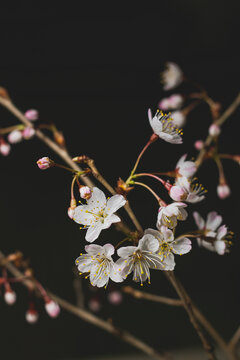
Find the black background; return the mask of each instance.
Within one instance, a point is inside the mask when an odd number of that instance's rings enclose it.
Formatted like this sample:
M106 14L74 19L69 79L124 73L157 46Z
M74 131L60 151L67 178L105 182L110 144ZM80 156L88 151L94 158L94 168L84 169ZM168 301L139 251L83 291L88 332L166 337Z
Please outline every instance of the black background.
M39 109L41 122L52 121L64 132L71 155L87 154L95 159L97 166L113 185L119 177L126 178L139 152L151 134L146 114L148 106L155 110L159 100L165 95L162 90L159 76L166 60L178 62L188 77L202 84L212 97L227 107L237 94L239 87L239 57L237 53L239 41L238 21L239 15L239 2L181 1L160 2L158 7L125 7L119 3L111 9L90 4L77 9L69 5L44 7L36 4L8 6L4 5L1 10L0 55L0 85L7 88L15 104L24 111L30 108ZM76 301L72 287L74 260L85 245L84 235L66 215L69 199L71 176L57 169L41 172L34 163L42 156L58 157L36 139L13 146L10 156L0 159L1 173L1 249L6 253L20 249L29 258L39 280L48 288L70 301ZM221 202L216 195L218 177L215 164L211 162L204 164L199 173L200 180L208 189L207 199L200 204L189 207L189 213L198 208L203 216L214 209L224 216L224 221L236 234L231 253L222 257L194 247L191 254L177 259L176 273L184 283L196 302L228 339L239 324L239 227L238 191L239 169L236 163L225 161L224 167L232 192L231 197ZM1 354L4 359L22 358L29 359L62 359L97 354L107 354L134 351L130 347L99 330L64 312L56 321L48 318L39 301L40 319L38 325L30 326L25 322L24 315L27 305L27 294L25 289L15 286L19 301L11 309L0 299L1 339ZM113 317L117 325L128 329L158 348L168 348L197 345L198 341L183 310L138 301L126 296L122 305L116 308L106 302L106 290L99 290L104 305L99 315L105 318ZM173 145L157 141L146 154L140 166L141 170L171 170L181 155L188 152L190 157L197 155L193 147L194 141L205 136L211 119L207 106L202 104L191 115L184 131L184 145ZM155 227L157 205L148 193L137 188L130 196L130 201L144 227ZM239 109L224 125L220 142L221 152L239 153ZM145 290L165 295L176 296L162 274L152 272L152 287L144 286ZM103 242L116 242L123 237L112 228L102 234ZM13 125L17 122L6 110L0 109L1 127ZM181 231L195 229L190 214L188 221L179 227ZM175 91L189 91L194 89L184 85ZM90 294L85 281L86 303Z

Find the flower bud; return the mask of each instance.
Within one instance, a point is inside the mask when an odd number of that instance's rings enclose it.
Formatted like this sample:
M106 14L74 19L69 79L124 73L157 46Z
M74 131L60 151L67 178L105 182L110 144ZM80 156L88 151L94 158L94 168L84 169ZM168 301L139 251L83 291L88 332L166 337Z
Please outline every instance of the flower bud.
M58 304L52 300L48 300L47 302L46 300L45 307L46 311L50 317L54 318L58 316L60 312L60 308Z
M38 312L34 309L31 309L27 310L27 311L25 315L25 318L28 323L33 324L37 322L38 320L38 316L39 318Z
M169 102L170 108L172 109L176 109L181 107L183 103L184 98L183 97L182 95L178 94L174 94L170 96L168 100Z
M6 156L10 153L11 147L8 143L4 142L5 143L1 143L0 146L0 153L4 156Z
M116 290L114 291L109 292L108 296L108 300L111 304L116 305L117 305L121 304L123 297L121 292Z
M160 101L158 105L158 108L162 110L168 110L170 107L169 103L169 99L168 98L164 98L161 100Z
M54 162L50 159L48 157L44 157L40 159L37 162L38 167L42 170L48 169L49 168L53 166L54 164Z
M25 113L25 117L30 121L34 121L38 120L39 116L39 115L38 111L34 109L29 109L31 110L27 110Z
M81 198L85 199L87 200L91 198L92 194L92 193L91 189L87 186L81 186L80 189L79 188Z
M27 140L31 138L35 135L35 131L34 128L30 127L25 127L22 133L23 137L23 138Z
M204 146L204 142L202 140L198 140L194 143L194 147L198 150L200 151Z
M213 123L209 128L209 135L213 136L214 137L218 136L221 132L221 131L220 127L216 124Z
M99 300L95 298L93 298L89 300L88 305L89 309L94 312L98 312L101 308L101 304Z
M6 290L8 291L5 291L4 295L4 299L5 301L8 305L13 305L16 301L16 294L15 292L11 290Z
M169 192L170 197L175 201L183 201L187 198L187 194L184 189L180 186L177 185L175 186L176 185L172 186Z
M8 138L9 143L14 144L20 142L22 139L22 132L18 130L13 130L13 131L9 133Z
M220 199L224 199L226 198L230 195L231 191L228 185L226 184L220 184L219 186L218 184L217 191L218 196Z

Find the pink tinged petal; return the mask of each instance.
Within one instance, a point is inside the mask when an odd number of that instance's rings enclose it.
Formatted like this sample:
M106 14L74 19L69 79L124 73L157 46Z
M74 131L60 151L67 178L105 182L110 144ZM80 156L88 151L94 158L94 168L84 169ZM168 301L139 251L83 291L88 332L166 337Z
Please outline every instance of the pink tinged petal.
M217 192L218 196L220 199L224 199L228 197L229 195L230 197L231 191L230 187L226 184L222 185L218 185L217 188Z
M217 231L217 239L220 240L227 234L227 227L224 225L222 225Z
M105 244L103 247L105 252L105 256L109 258L110 257L114 254L115 250L115 249L113 245L108 243L109 244Z
M186 161L182 167L180 168L179 173L183 176L184 176L188 178L193 176L196 171L196 167L195 163L190 161Z
M176 165L176 169L177 169L182 166L187 156L187 154L184 154L179 160Z
M212 124L209 128L209 135L213 136L214 137L220 135L221 131L221 128L216 124Z
M13 130L13 131L9 133L8 138L8 142L12 144L18 143L18 142L22 141L23 138L22 133L21 131L17 130Z
M171 106L171 105L168 98L163 98L160 102L159 101L158 108L164 110L168 110Z
M205 225L205 222L201 216L198 212L193 212L193 216L196 224L200 230L204 229Z
M133 246L128 246L126 247L122 247L117 250L117 252L118 256L124 259L127 259L128 257L133 255L133 254L137 249L137 247Z
M210 212L207 217L206 225L206 229L212 230L215 231L217 227L221 224L222 220L222 218L221 216L216 213L218 212Z
M103 223L99 222L97 223L96 223L88 228L87 233L86 231L86 235L85 237L86 241L91 242L95 241L99 236L100 233L102 229L102 224Z
M147 251L155 253L158 250L159 246L159 242L153 235L147 234L148 235L144 235L139 241L138 248L139 249L142 251Z
M188 253L191 249L192 248L191 244L191 240L187 238L184 238L177 241L174 241L172 245L174 253L180 255Z
M183 221L187 219L188 215L188 214L186 210L182 208L179 209L179 214L177 218L179 220Z
M224 241L218 240L214 243L214 244L216 251L219 255L224 255L226 247L226 245Z
M126 204L126 202L125 198L121 195L115 195L111 197L107 202L105 213L109 215L113 214L115 212L120 208Z
M80 205L75 208L74 213L73 220L79 224L88 225L88 226L93 224L96 222L96 218L93 214L89 213L89 209L88 205Z
M151 126L152 116L152 112L150 108L148 110L148 118Z
M179 186L172 186L169 193L170 197L175 201L178 201L185 200L187 196L186 190L183 187Z
M91 199L87 200L87 204L90 206L95 208L95 212L99 212L97 211L101 209L106 207L106 197L103 191L96 187L93 188Z
M166 259L165 257L163 261L164 269L164 270L169 271L170 271L174 270L175 264L174 255L171 253L169 253L167 257L166 255Z

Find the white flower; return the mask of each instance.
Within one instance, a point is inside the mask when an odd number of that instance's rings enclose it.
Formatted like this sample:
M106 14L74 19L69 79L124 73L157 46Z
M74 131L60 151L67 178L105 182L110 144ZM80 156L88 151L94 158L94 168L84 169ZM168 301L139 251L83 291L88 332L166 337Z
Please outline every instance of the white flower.
M174 88L180 84L183 80L183 73L181 69L176 63L172 62L167 62L166 64L166 68L162 73L162 81L164 85L163 88L165 90L169 90Z
M186 123L186 115L182 112L184 111L173 111L171 114L171 116L173 120L173 125L177 127L178 128L182 128Z
M178 176L183 176L188 178L193 176L197 169L195 162L191 161L185 161L187 154L184 154L179 160L176 166L177 177Z
M22 132L18 130L13 130L13 131L9 133L8 138L9 143L13 144L16 143L20 142L22 140L23 136L22 137Z
M118 216L114 214L119 208L125 205L126 201L122 195L116 195L112 196L109 200L106 199L105 194L101 190L94 186L91 198L87 200L87 205L83 205L77 206L74 212L73 220L78 223L84 225L84 227L88 228L85 239L89 242L92 242L97 239L99 235L102 230L110 227L112 223L116 223L122 220Z
M227 244L230 244L226 237L230 237L230 233L228 233L226 225L219 226L222 221L222 217L215 212L210 212L207 217L207 221L205 222L198 212L194 212L193 215L195 221L198 227L202 232L203 238L197 237L198 245L203 247L211 251L216 251L219 255L223 255L227 250Z
M13 305L16 301L16 294L15 292L11 290L7 290L4 294L4 298L5 302L9 305Z
M117 250L117 254L119 255L120 259L116 263L118 270L122 277L127 277L133 271L133 280L137 282L141 282L141 285L147 278L150 284L150 270L148 269L168 270L164 265L161 260L159 256L156 252L159 247L159 243L157 239L153 235L149 234L145 234L139 241L138 246L132 246L122 247Z
M102 287L107 285L110 279L116 282L122 282L123 279L119 272L116 265L112 260L112 256L115 250L112 244L106 244L103 246L93 244L85 246L86 254L82 254L77 258L75 262L79 271L82 273L89 272L90 274L90 281L93 286Z
M160 137L162 139L168 142L175 144L181 144L182 140L181 135L182 135L181 130L177 129L174 125L172 119L169 114L164 114L160 111L158 109L154 117L152 117L152 113L150 108L148 111L148 115L149 121L154 133Z
M182 176L177 178L175 183L170 190L169 194L172 199L176 201L185 201L190 203L194 203L202 201L205 197L204 195L203 195L206 191L201 184L195 183L191 180L187 179L187 178Z
M210 136L215 137L219 135L220 135L221 131L221 128L216 124L214 123L210 125L209 130L208 129L209 135L212 135Z
M187 206L185 203L179 202L175 202L171 204L164 207L160 207L159 209L157 221L157 228L159 228L163 225L167 227L172 229L176 227L177 223L177 220L182 220L180 221L186 220L186 219L188 215L185 209L183 208Z
M174 269L175 265L174 254L181 255L188 253L191 249L191 241L187 238L174 239L174 235L172 231L165 226L161 226L158 230L151 229L147 229L143 234L150 234L154 236L158 240L159 244L158 254L163 262L167 269L171 271Z
M179 94L174 94L167 98L164 98L160 101L158 107L160 108L158 109L167 110L176 109L181 107L183 103L183 96Z

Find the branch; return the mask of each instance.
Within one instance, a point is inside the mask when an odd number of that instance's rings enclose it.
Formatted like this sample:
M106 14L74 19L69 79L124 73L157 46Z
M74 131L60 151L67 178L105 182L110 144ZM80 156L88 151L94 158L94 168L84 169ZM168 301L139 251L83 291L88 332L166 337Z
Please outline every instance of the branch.
M240 341L240 327L238 327L238 328L234 334L229 342L229 349L233 352L235 352L239 341Z
M172 357L164 352L163 351L159 352L154 349L142 341L126 331L118 328L112 322L104 320L100 318L85 310L73 305L67 301L52 293L48 291L48 295L62 307L62 308L85 321L110 333L125 342L140 350L155 359L160 360L172 360ZM10 273L16 277L24 276L11 262L6 262L6 267ZM29 279L27 279L22 282L27 288L36 289L33 281ZM4 254L0 250L0 261L3 261L5 258Z

